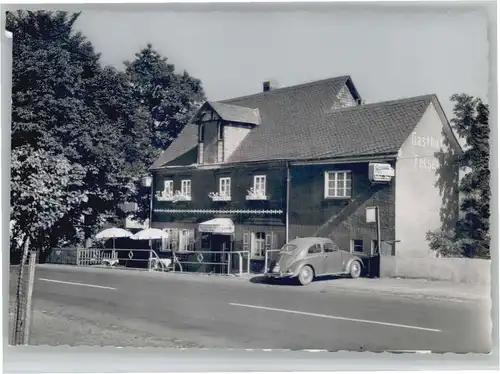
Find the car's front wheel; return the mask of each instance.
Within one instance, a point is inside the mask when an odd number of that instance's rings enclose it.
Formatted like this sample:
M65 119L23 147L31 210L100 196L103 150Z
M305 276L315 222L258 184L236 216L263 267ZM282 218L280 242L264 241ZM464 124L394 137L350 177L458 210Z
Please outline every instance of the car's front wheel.
M310 284L313 280L314 276L314 272L312 268L310 266L306 265L301 270L298 276L299 283L302 285L306 285Z
M355 279L360 277L361 273L361 265L359 261L353 261L350 265L350 274L351 278Z

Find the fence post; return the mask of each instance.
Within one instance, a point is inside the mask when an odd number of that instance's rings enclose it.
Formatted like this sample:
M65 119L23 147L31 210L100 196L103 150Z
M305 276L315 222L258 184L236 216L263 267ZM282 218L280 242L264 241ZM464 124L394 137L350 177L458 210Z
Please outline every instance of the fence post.
M28 278L28 286L26 298L25 324L24 329L24 344L29 344L30 331L32 311L31 310L33 289L34 285L34 279L36 266L36 256L37 252L33 251L30 252L28 272L29 277Z
M265 257L264 268L264 272L265 274L268 270L268 251L266 248L265 253Z
M15 313L14 328L12 340L13 340L13 345L18 345L23 343L26 312L25 308L26 306L24 302L25 301L24 286L24 269L28 255L30 242L30 238L26 238L24 245L19 271L18 278L17 288L16 293L16 308Z
M227 271L228 276L231 272L231 252L228 252L228 260L227 265L228 263L227 268L228 266Z
M152 271L152 250L150 247L149 253L148 268L149 271Z
M247 251L247 273L250 274L250 251Z
M238 253L239 257L239 275L242 276L243 272L243 257L241 253Z
M80 248L77 247L76 250L76 265L79 266L80 266Z

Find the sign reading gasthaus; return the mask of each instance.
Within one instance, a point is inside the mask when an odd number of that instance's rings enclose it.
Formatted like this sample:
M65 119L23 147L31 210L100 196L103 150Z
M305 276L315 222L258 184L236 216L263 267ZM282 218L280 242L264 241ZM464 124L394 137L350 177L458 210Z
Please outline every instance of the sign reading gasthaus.
M369 163L369 178L371 182L390 182L395 175L395 171L389 163Z

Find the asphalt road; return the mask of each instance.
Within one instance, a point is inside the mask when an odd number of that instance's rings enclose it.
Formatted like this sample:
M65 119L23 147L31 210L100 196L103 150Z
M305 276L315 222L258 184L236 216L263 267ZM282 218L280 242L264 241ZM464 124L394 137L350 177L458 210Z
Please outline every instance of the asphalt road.
M48 344L176 347L285 349L300 350L306 349L372 351L401 350L425 350L461 353L476 352L487 353L490 349L489 305L480 301L455 303L444 300L416 300L377 293L370 294L350 293L344 289L325 292L315 287L309 287L257 284L247 281L210 277L138 272L102 269L58 268L41 268L37 269L34 293L33 344Z

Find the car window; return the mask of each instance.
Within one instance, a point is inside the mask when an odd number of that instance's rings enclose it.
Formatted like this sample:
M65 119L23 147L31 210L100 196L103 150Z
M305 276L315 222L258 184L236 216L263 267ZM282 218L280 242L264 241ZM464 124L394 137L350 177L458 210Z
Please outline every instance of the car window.
M339 247L334 243L325 243L324 246L324 251L327 252L331 252L339 250Z
M281 248L281 252L290 253L294 251L297 247L296 245L290 244L286 244Z
M308 254L312 254L321 253L321 245L319 244L313 244L308 250Z

